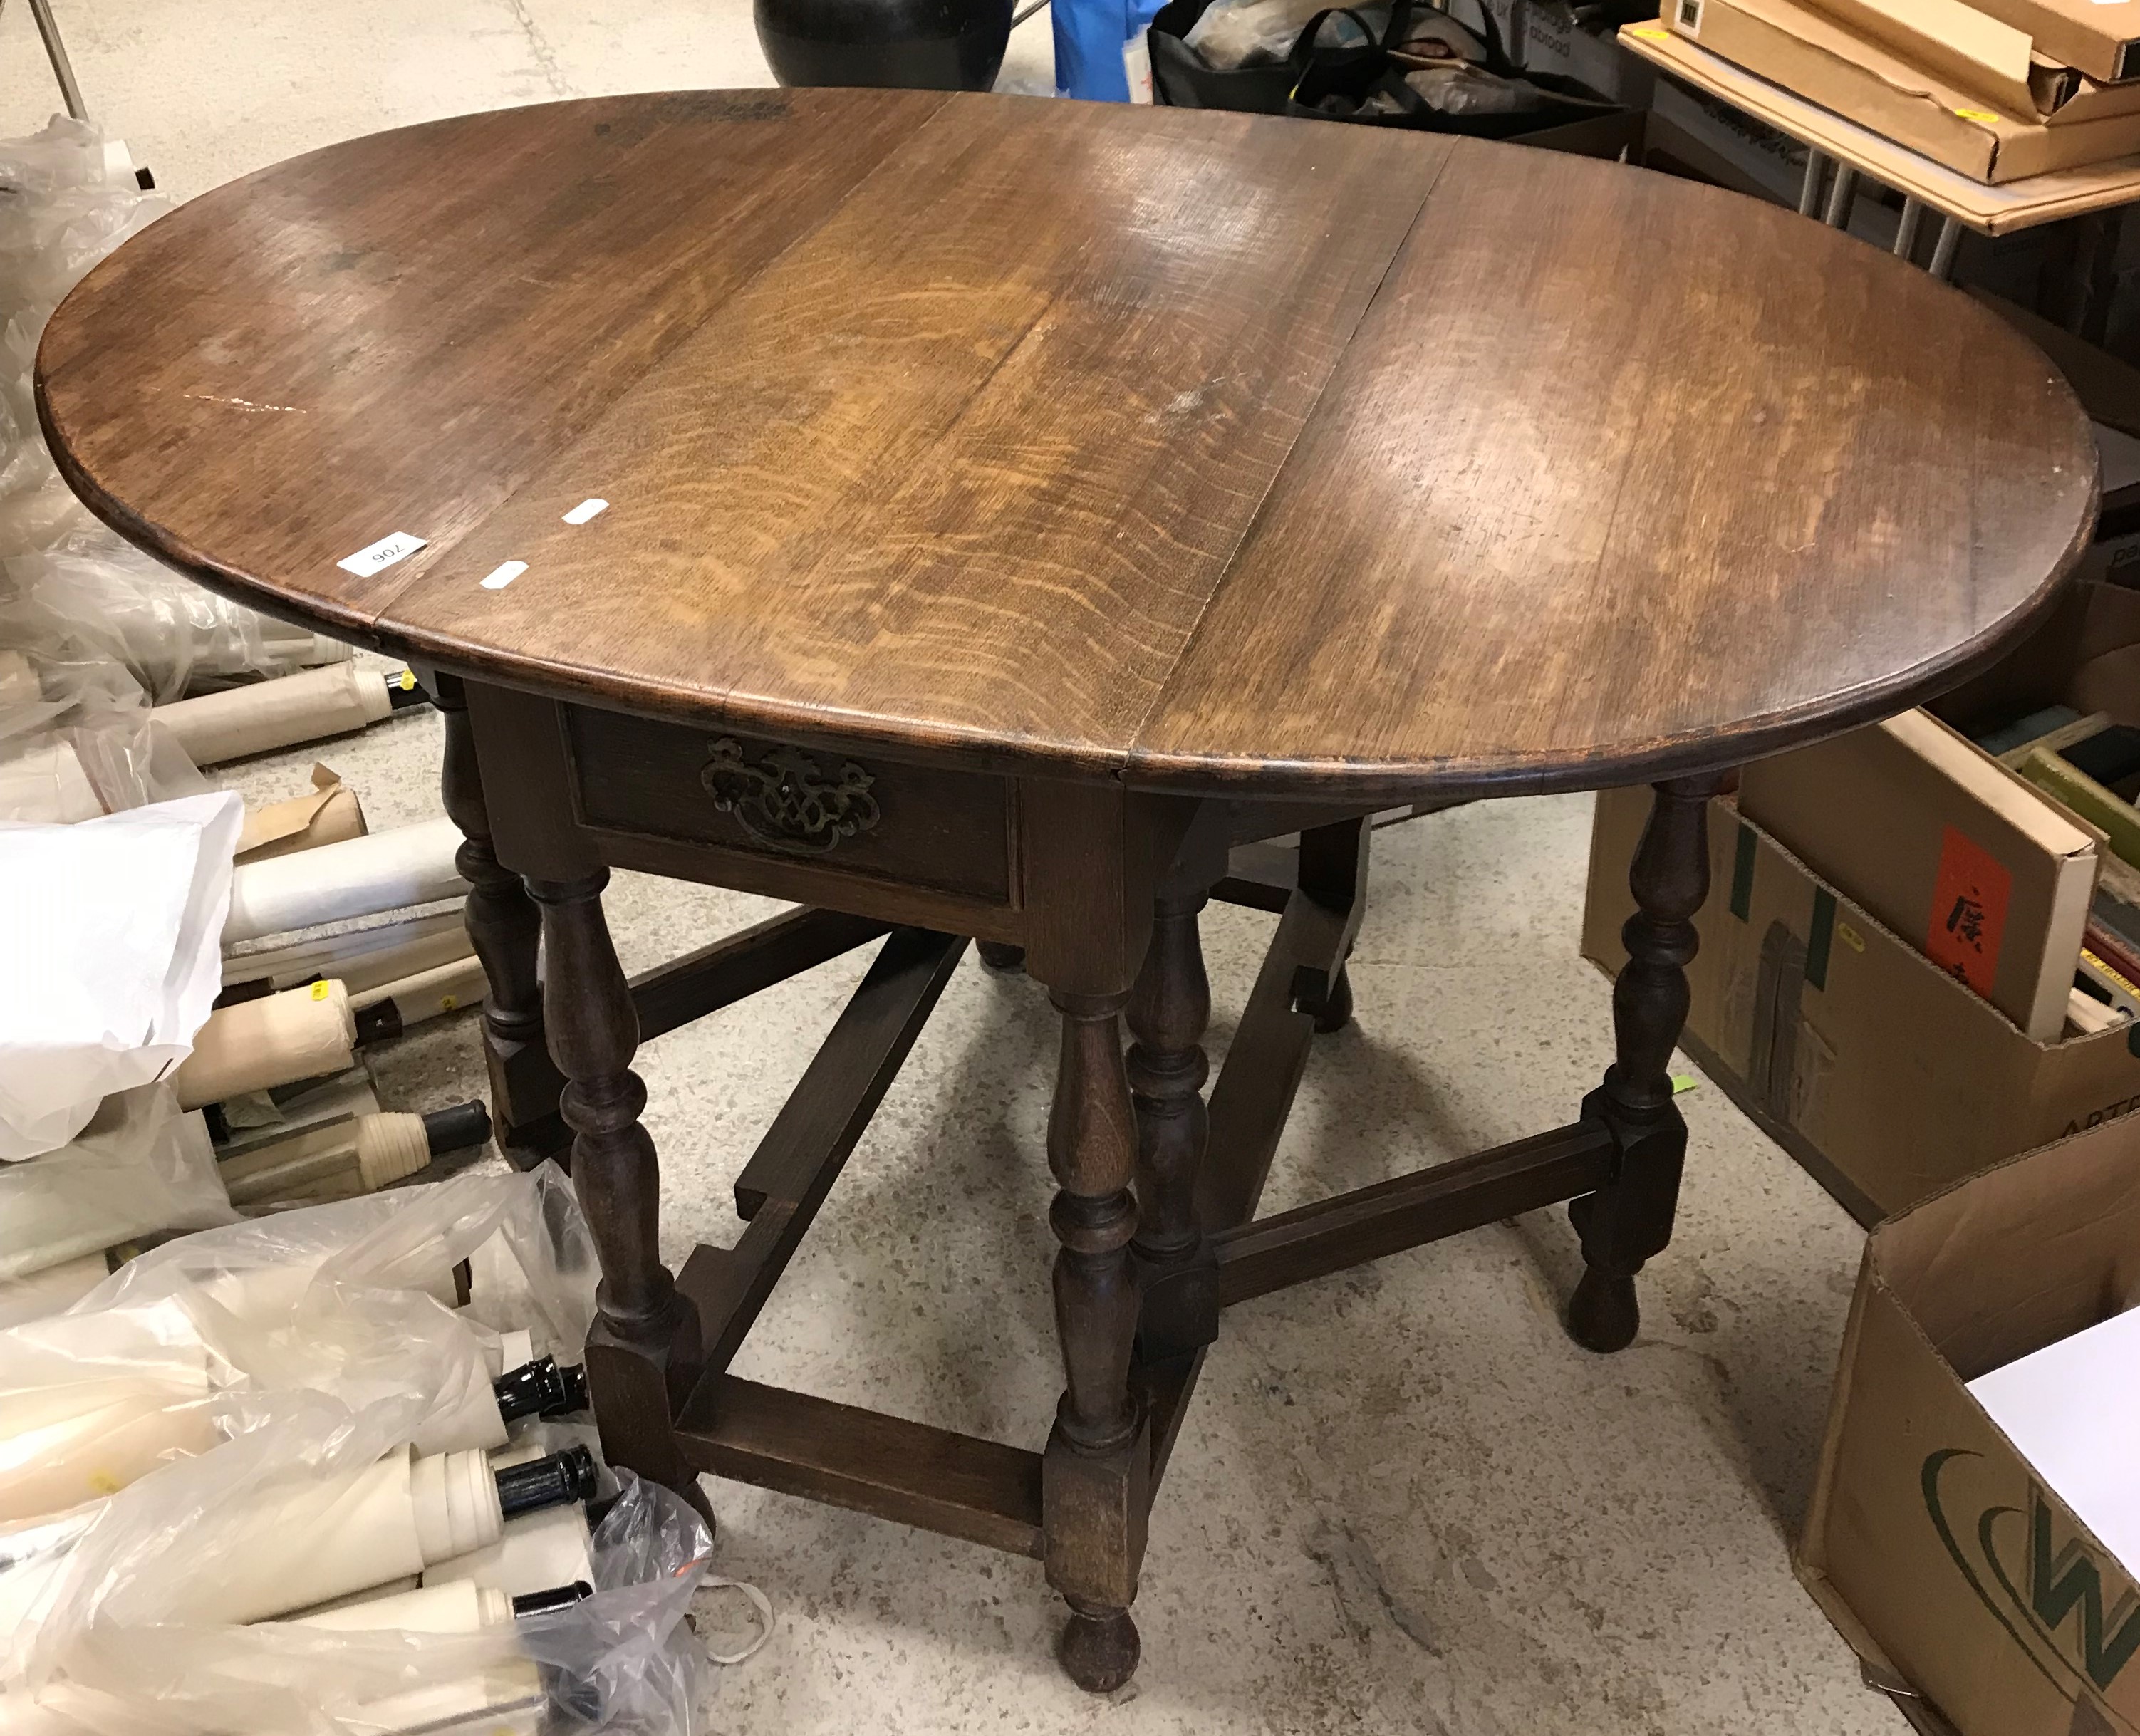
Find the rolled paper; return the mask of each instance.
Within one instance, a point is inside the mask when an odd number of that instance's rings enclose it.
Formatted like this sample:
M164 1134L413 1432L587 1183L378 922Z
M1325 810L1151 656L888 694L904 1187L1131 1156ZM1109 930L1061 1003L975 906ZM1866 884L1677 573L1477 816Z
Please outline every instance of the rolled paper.
M461 895L468 890L454 864L463 837L449 819L442 818L240 866L233 875L229 910L221 939L225 948L259 937Z
M286 1324L317 1277L325 1256L317 1258L221 1272L204 1280L201 1287L213 1300L243 1321L258 1324ZM449 1309L459 1306L459 1299L451 1267L424 1274L407 1287L418 1288Z
M63 1511L123 1488L169 1459L205 1453L220 1440L209 1413L209 1383L204 1349L197 1344L169 1346L164 1361L139 1372L0 1393L0 1523L10 1523Z
M483 1454L474 1450L418 1459L405 1448L355 1475L307 1480L276 1489L216 1525L219 1575L195 1582L188 1617L203 1621L252 1622L303 1609L421 1571L430 1562L485 1546L501 1534L503 1517L497 1483Z
M35 667L26 654L17 649L0 650L0 709L42 703L42 684Z
M423 1579L427 1586L459 1581L471 1581L491 1586L508 1596L517 1596L556 1585L593 1578L591 1539L585 1509L575 1504L544 1509L506 1521L499 1540L479 1550L427 1567Z
M61 1312L101 1283L112 1270L109 1257L103 1252L85 1254L17 1278L0 1280L0 1329Z
M311 793L248 812L234 859L240 866L364 836L368 829L356 795L332 779Z
M151 719L169 728L197 764L204 767L361 729L390 715L391 704L384 673L340 661L295 674L153 708Z
M220 1161L218 1167L233 1205L242 1209L272 1201L299 1199L320 1202L371 1192L425 1169L432 1155L424 1117L414 1113L389 1112L346 1118L301 1130L287 1137Z
M440 1634L474 1632L509 1625L514 1617L510 1596L494 1587L462 1579L391 1595L344 1603L330 1611L293 1618L294 1624L337 1631L393 1630Z
M193 1109L242 1092L257 1091L341 1071L353 1062L356 1027L345 985L331 980L218 1008L195 1034L192 1052L179 1065L169 1081L182 1108Z
M0 761L0 821L65 824L95 817L106 812L72 743L61 738L46 739L24 753Z
M532 1660L517 1656L499 1659L481 1671L447 1682L419 1687L360 1705L346 1715L346 1722L366 1733L436 1732L464 1727L480 1727L502 1731L545 1728L553 1714L541 1671Z
M488 992L488 979L481 963L470 955L352 994L352 1005L360 1012L389 998L395 1002L404 1028L425 1020L479 1004Z
M111 1248L127 1238L227 1221L228 1207L204 1118L199 1112L178 1113L166 1088L151 1086L106 1098L90 1126L72 1143L33 1160L0 1169L0 1278L22 1278Z
M456 910L382 922L377 925L226 956L223 973L225 985L266 979L277 988L288 988L323 976L341 979L354 995L474 955L462 912Z

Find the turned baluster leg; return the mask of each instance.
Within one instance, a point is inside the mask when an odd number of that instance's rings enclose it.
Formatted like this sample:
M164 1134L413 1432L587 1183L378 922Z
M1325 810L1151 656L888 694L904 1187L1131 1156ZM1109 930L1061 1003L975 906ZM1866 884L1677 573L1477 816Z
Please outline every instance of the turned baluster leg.
M464 916L469 939L488 979L481 1024L493 1123L498 1148L518 1167L529 1170L548 1156L569 1161L570 1133L558 1111L563 1081L547 1051L537 963L540 917L518 875L501 866L494 850L465 690L459 677L435 676L435 702L446 726L442 787L445 811L465 837L456 855L456 867L470 887Z
M541 910L547 959L545 1008L551 1048L566 1078L562 1114L574 1132L572 1179L596 1247L602 1273L586 1366L606 1458L675 1488L705 1512L705 1501L677 1445L671 1421L696 1376L700 1354L699 1322L658 1258L659 1174L655 1148L640 1119L645 1103L645 1086L631 1068L639 1028L626 978L615 953L599 899L608 875L603 870L568 882L529 880L527 886Z
M1579 1343L1598 1352L1617 1351L1632 1341L1640 1322L1634 1278L1645 1263L1664 1249L1671 1238L1686 1140L1686 1125L1674 1103L1669 1065L1691 1003L1685 968L1696 954L1699 939L1691 919L1703 905L1710 886L1706 814L1709 800L1725 782L1718 775L1660 782L1629 877L1638 908L1622 931L1629 956L1612 992L1617 1057L1600 1087L1584 1100L1583 1116L1604 1122L1618 1149L1615 1179L1607 1187L1570 1204L1587 1266L1568 1307L1568 1328Z
M1126 1010L1133 1038L1126 1064L1136 1114L1138 1228L1131 1247L1141 1294L1138 1348L1147 1362L1188 1353L1216 1340L1219 1314L1216 1260L1203 1236L1195 1207L1195 1188L1208 1139L1208 1112L1203 1092L1209 1065L1200 1042L1210 1018L1210 995L1199 936L1199 916L1208 895L1201 890L1165 893L1156 900L1153 934Z
M1128 1680L1138 1660L1138 1636L1130 1613L1143 1551L1149 1490L1149 1444L1140 1405L1128 1385L1139 1303L1127 1254L1138 1217L1131 1189L1136 1147L1136 1119L1121 1046L1121 1013L1127 995L1054 995L1063 1018L1062 1048L1047 1140L1050 1165L1059 1186L1049 1217L1059 1243L1053 1290L1067 1385L1043 1459L1043 1509L1047 1574L1072 1612L1062 1643L1062 1662L1074 1681L1089 1691L1107 1692Z

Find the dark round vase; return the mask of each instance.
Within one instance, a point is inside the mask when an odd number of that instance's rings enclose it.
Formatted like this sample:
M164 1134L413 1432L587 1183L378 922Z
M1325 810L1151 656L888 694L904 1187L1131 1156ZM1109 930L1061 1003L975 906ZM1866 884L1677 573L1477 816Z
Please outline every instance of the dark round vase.
M950 90L986 90L992 86L1002 64L1010 27L1014 0L754 0L754 20L759 41L775 76L783 86L883 86Z

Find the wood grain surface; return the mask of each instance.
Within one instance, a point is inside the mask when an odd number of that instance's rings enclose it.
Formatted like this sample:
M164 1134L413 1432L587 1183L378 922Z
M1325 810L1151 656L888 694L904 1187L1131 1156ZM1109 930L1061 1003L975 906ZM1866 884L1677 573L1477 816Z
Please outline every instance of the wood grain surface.
M1607 785L1742 760L1906 707L1970 672L2048 603L2093 522L2097 468L2085 418L2049 364L2000 321L1927 276L1786 211L1616 164L1470 141L1250 116L960 95L799 91L621 98L515 110L383 135L303 157L197 199L120 249L53 316L40 358L41 412L68 479L124 534L233 596L484 679L778 737L886 746L994 770L1345 800ZM426 539L418 555L363 579L334 563L396 530ZM562 515L591 496L610 505L582 526ZM503 589L480 583L507 561L528 564Z

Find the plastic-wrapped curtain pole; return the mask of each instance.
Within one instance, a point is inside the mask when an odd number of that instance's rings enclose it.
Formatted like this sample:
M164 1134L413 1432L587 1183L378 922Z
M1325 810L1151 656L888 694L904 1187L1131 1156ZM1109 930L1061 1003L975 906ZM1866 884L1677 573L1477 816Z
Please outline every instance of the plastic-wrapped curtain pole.
M448 1728L584 1728L633 1736L697 1736L705 1660L683 1621L711 1545L701 1521L670 1493L625 1477L615 1505L566 1564L591 1595L514 1601L435 1589L483 1574L485 1544L525 1508L538 1518L583 1497L585 1452L569 1425L513 1421L514 1441L488 1464L479 1449L503 1426L493 1374L506 1337L492 1322L523 1321L554 1358L577 1361L591 1315L595 1262L567 1184L548 1170L529 1175L478 1175L209 1231L144 1253L62 1315L0 1332L0 1410L23 1443L41 1428L86 1449L90 1434L130 1457L68 1459L76 1474L115 1470L116 1491L66 1510L0 1523L0 1728L13 1736L195 1736L204 1729L313 1736ZM382 1606L325 1621L238 1619L302 1615L287 1605L374 1577ZM25 1462L12 1488L18 1513L50 1497L36 1465ZM469 1309L454 1311L447 1272L464 1259L480 1272ZM410 1601L401 1582L420 1569L428 1596ZM448 1604L475 1619L432 1619Z

